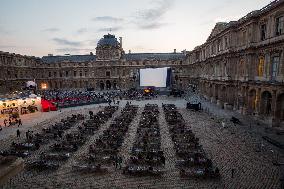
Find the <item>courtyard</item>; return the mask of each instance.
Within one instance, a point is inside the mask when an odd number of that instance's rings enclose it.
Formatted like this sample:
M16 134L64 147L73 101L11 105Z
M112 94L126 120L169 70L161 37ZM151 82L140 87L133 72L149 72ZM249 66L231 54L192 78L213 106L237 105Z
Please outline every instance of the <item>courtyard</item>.
M136 133L143 110L144 106L149 103L158 105L159 113L158 120L160 128L161 140L161 149L163 150L165 158L165 165L161 176L135 176L123 174L121 169L117 169L112 165L105 166L107 171L101 174L93 173L82 173L74 171L72 167L84 157L88 152L89 146L104 133L121 113L127 102L123 99L119 105L119 109L114 113L110 119L100 126L98 130L91 136L87 138L87 141L74 152L67 161L61 162L57 170L39 171L25 169L2 187L5 188L274 188L281 188L281 184L280 179L282 175L280 166L273 165L273 161L277 160L283 162L283 150L282 150L263 140L258 135L243 127L247 127L245 123L241 125L226 122L226 127L222 126L220 118L216 115L210 114L210 109L215 110L208 105L206 111L199 112L191 111L186 109L186 99L161 96L156 99L139 101L127 101L134 105L138 105L137 113L134 117L124 138L124 141L118 152L121 157L123 157L122 167L125 167L130 157L130 152L136 137ZM179 171L176 165L177 158L175 152L173 143L171 139L169 129L162 106L164 104L175 104L178 112L182 115L186 123L186 127L190 128L199 141L207 155L212 161L214 166L218 167L220 171L220 177L213 179L197 179L180 177ZM16 131L18 127L5 128L0 134L1 141L0 146L1 150L8 149L13 141L21 142L25 140L24 131L31 130L38 133L41 129L49 126L72 114L83 114L86 119L89 115L89 111L96 113L104 109L107 104L103 104L63 109L59 112L37 113L36 119L30 115L23 117L23 126L19 126L22 132L20 139L16 137ZM23 160L26 162L36 160L42 152L46 152L53 142L39 146L41 147ZM78 121L75 126L66 131L65 135L74 131L78 130L78 126L84 121ZM232 169L236 170L232 179Z

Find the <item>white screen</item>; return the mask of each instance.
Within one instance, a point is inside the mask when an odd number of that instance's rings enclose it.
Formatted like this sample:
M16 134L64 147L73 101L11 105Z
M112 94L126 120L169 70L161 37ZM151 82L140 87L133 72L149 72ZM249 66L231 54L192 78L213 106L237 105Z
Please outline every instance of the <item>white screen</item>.
M140 69L140 86L147 86L162 87L166 87L167 76L167 72L168 68L166 67L164 68L152 68Z

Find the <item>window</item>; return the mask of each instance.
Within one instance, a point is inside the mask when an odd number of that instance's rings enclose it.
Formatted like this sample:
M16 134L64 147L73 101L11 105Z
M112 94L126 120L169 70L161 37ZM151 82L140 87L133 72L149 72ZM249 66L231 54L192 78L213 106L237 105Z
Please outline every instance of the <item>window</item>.
M221 40L218 40L217 47L219 53L221 50Z
M228 38L226 37L224 38L225 44L225 49L229 48L228 47Z
M274 56L272 59L272 78L273 80L276 79L278 70L279 63L280 61L280 57L278 56Z
M82 72L80 72L80 77L82 77Z
M240 76L245 76L245 68L246 64L245 66L245 61L246 60L242 59L240 61L240 72L239 70Z
M54 77L58 76L57 75L55 71L54 73Z
M62 77L62 72L60 72L60 77Z
M106 71L106 77L110 77L110 71Z
M261 37L261 41L265 40L266 38L266 24L262 24L260 27Z
M258 76L261 77L263 76L264 70L264 63L265 61L263 56L262 55L259 59L258 70Z
M242 34L242 40L244 46L246 43L246 31L243 31Z
M284 32L284 16L283 16L276 18L276 35L279 36L277 35L282 35Z
M76 71L74 71L74 77L76 77L77 73L76 75Z
M68 73L69 74L67 70L65 73L66 77L68 77Z
M50 73L52 72L49 72L49 76L50 78L52 74Z

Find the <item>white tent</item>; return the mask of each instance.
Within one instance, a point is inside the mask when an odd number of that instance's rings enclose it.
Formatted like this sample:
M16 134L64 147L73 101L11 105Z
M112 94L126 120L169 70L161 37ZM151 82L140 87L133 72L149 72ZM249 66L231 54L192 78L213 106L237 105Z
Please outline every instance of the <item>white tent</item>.
M38 85L33 81L27 81L26 83L26 87L31 87L29 86L35 87Z
M38 96L34 94L32 94L28 96L31 98L36 98Z

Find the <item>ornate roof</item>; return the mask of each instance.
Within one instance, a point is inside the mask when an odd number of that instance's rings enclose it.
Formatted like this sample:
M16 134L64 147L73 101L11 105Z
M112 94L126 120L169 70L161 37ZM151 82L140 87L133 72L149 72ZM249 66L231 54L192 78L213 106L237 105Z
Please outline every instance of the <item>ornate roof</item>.
M104 37L99 40L97 44L97 47L103 47L107 46L114 47L119 47L120 45L119 41L118 43L116 36L115 38L115 35L107 34L108 35L104 35Z

